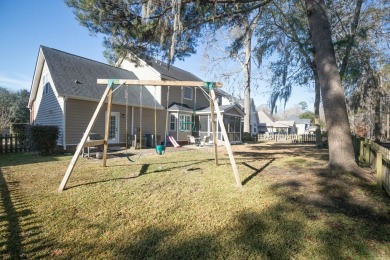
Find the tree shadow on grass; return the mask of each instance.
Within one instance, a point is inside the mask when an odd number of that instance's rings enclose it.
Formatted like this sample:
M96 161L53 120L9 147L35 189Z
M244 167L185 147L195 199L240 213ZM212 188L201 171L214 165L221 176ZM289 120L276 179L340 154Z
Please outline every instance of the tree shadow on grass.
M294 255L298 253L304 242L304 230L305 224L298 219L290 216L295 214L293 209L286 204L277 204L260 213L253 211L248 211L240 212L236 217L236 224L235 228L239 233L234 242L240 245L247 255L246 257L250 259L254 258L259 259L289 259L294 258Z
M290 180L279 183L272 186L273 191L279 196L285 198L288 203L305 215L304 219L312 223L316 223L315 219L320 219L326 215L326 222L321 224L324 226L316 231L314 239L320 241L320 248L317 248L325 258L335 259L350 258L362 258L379 257L371 254L373 247L380 246L390 243L390 225L389 206L390 200L381 193L375 192L375 186L370 184L366 180L355 177L347 173L316 169L310 181L300 180ZM314 190L310 189L314 186L318 188ZM370 241L375 241L372 246Z
M116 255L120 257L124 257L128 259L149 259L153 258L160 259L209 259L211 253L215 251L216 245L213 236L209 235L200 235L189 238L184 238L177 243L166 243L167 240L175 236L179 230L175 229L164 229L156 227L148 227L138 232L135 236L137 239L125 244L123 244L116 248Z
M61 157L67 157L64 155L53 155L49 156L39 155L36 153L31 152L27 152L25 153L19 153L1 154L0 159L0 163L1 167L13 166L40 163L50 162L55 161L59 161Z
M8 257L11 259L18 259L31 258L30 255L33 255L37 258L44 258L49 256L48 251L47 251L53 244L42 236L42 225L37 217L32 210L19 187L19 182L7 182L0 167L0 195L1 199L0 210L1 212L0 223L3 228L0 231L0 254Z

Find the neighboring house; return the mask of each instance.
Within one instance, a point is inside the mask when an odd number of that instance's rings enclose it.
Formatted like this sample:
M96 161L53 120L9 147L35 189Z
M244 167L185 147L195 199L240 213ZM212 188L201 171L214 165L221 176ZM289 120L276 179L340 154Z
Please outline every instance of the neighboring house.
M265 132L272 133L274 132L274 122L275 122L269 114L263 111L258 111L258 114L259 122L261 125L261 131L259 132L267 133Z
M273 120L271 116L267 113L263 111L258 111L258 115L262 130L261 132L266 133L264 132L273 133L277 133L296 134L297 132L297 128L295 122L292 120L283 120L277 121ZM265 131L264 127L265 129L266 127L267 131Z
M250 133L252 136L258 134L260 126L259 123L259 118L253 98L251 98L250 107ZM239 103L243 110L244 108L244 99L240 99L239 102ZM262 126L263 128L263 125Z
M287 120L291 120L295 121L295 123L297 130L297 134L303 134L308 133L308 129L311 123L311 120L309 119L302 119L297 116L293 115L287 118Z
M274 122L274 132L277 133L293 134L297 134L297 129L294 121L292 120L282 120Z
M58 144L66 150L69 146L73 147L78 144L107 86L97 84L97 79L121 79L203 81L190 73L173 66L168 69L168 65L158 62L148 63L141 61L141 66L137 66L126 59L122 60L119 68L71 54L47 47L41 45L38 55L28 104L31 114L31 124L50 125L55 125L59 127L60 133ZM202 132L194 122L202 120L205 115L210 122L210 112L205 114L203 110L209 107L209 101L200 89L189 87L171 87L132 86L128 87L121 87L113 93L113 104L110 117L109 143L122 144L126 142L126 121L131 135L139 135L142 129L142 134L154 134L156 128L158 136L164 137L167 124L170 132L176 139L183 142L187 140L187 135L211 135L211 127ZM97 119L91 132L104 136L104 129L106 113L106 105L104 105ZM228 123L236 121L236 116L241 120L242 115L235 110L224 110L223 116ZM235 136L235 129L232 130L233 136ZM128 101L126 101L126 93L128 93ZM198 115L197 110L202 112ZM128 106L128 113L125 112Z

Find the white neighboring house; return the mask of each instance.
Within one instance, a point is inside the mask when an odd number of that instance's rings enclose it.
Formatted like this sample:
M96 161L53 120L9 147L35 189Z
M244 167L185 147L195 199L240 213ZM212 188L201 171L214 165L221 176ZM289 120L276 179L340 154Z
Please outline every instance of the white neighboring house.
M274 132L274 121L271 116L267 113L263 111L259 111L257 112L260 126L262 131L260 132L267 133L265 132L272 133Z
M262 128L266 127L268 133L277 133L296 134L297 132L297 128L294 120L281 120L277 121L273 120L271 116L265 112L263 111L259 111L258 113L258 117L260 122L260 126L262 129L262 133L267 132Z
M304 134L308 133L308 130L310 126L311 122L311 120L309 119L302 119L294 115L289 117L288 116L287 120L294 120L297 130L297 134Z
M282 120L274 122L274 132L278 133L293 134L297 134L297 129L295 123L295 121L291 120Z

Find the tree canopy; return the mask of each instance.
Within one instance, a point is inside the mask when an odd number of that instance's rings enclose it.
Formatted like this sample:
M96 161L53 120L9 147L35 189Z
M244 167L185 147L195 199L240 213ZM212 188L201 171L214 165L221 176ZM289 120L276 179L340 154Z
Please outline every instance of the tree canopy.
M388 12L382 12L390 7L388 1L380 0L380 6L375 1L363 0L297 0L293 1L277 0L254 1L250 0L230 1L205 1L187 2L179 0L151 1L139 1L119 0L115 1L95 0L66 0L67 4L74 9L75 14L80 23L94 33L103 33L106 37L107 57L113 62L120 57L130 52L142 57L153 57L157 53L171 62L182 59L196 52L196 48L206 33L213 32L222 27L228 28L251 20L255 11L261 9L263 17L256 25L258 44L257 52L261 58L267 46L277 51L279 55L272 65L274 77L273 81L277 89L272 100L279 98L288 98L291 93L293 85L316 81L316 102L321 92L326 121L329 133L329 148L330 156L329 165L350 170L356 169L350 138L350 132L343 85L346 78L356 80L361 68L359 61L363 61L371 67L379 67L371 61L377 58L378 47L385 49L389 47L376 41L373 37L376 33L377 38L384 39L390 35L382 32L388 30ZM246 32L232 43L233 50L240 49L243 45ZM246 30L252 30L252 27L242 27Z
M27 106L29 96L29 92L26 90L21 90L16 92L12 92L6 89L7 88L0 87L0 131L6 128L10 127L11 123L29 123L29 110Z

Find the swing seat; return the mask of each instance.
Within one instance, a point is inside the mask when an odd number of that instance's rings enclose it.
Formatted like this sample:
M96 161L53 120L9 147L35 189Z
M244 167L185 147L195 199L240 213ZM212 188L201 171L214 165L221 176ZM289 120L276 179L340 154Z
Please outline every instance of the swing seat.
M163 145L157 145L155 149L156 149L156 153L160 155L164 154L165 152L165 146Z

